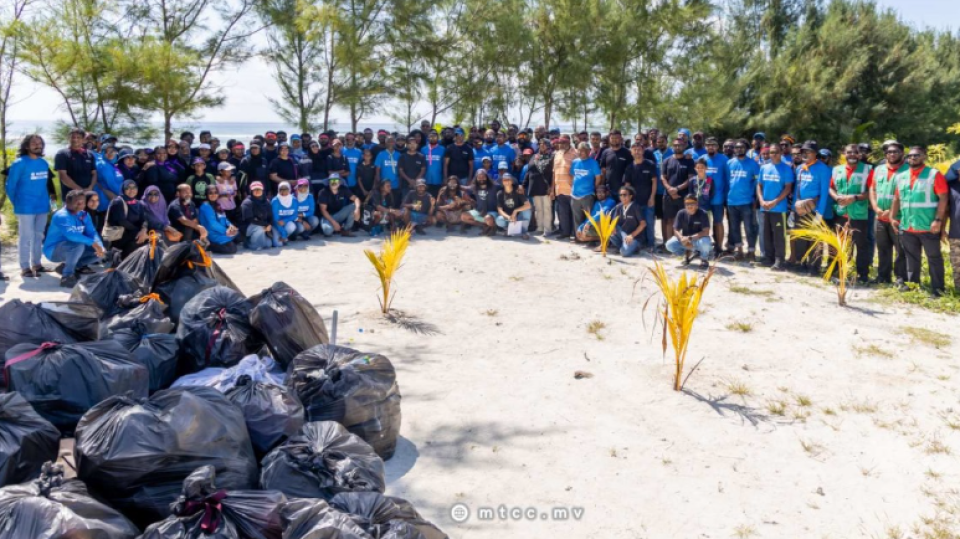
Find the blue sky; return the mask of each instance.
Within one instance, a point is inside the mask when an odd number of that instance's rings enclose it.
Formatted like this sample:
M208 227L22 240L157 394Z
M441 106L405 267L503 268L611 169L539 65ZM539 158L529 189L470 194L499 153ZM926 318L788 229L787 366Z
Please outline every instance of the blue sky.
M216 74L215 81L223 87L227 99L225 106L205 112L198 120L221 122L272 122L280 120L271 110L264 96L276 92L276 85L272 77L272 70L260 58L253 58L237 70ZM877 0L878 5L895 9L903 20L918 27L960 30L960 0ZM16 105L10 111L9 118L22 124L29 120L50 119L50 110L58 110L57 117L66 117L59 111L60 101L53 91L22 79L15 92ZM369 122L392 122L387 115L370 117ZM335 110L334 117L342 122L348 116Z

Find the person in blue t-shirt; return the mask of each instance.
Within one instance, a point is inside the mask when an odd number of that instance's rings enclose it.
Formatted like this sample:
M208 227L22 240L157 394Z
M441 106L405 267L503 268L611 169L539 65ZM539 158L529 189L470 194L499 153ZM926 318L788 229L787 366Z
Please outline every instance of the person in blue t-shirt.
M719 255L722 251L725 233L724 218L728 187L727 172L727 163L729 159L723 154L719 152L720 147L718 139L711 137L706 140L706 148L707 152L703 157L707 162L707 176L711 178L713 185L711 198L708 206L702 208L711 215L713 232L715 255Z
M425 178L427 185L428 192L435 198L443 184L443 165L445 149L439 142L439 136L436 130L431 130L428 135L428 140L426 145L421 149L421 153L426 157L426 162L427 168Z
M18 223L18 246L22 277L39 277L40 273L53 271L41 265L42 246L44 239L44 231L51 205L55 202L48 189L50 174L49 165L43 157L45 142L38 133L25 136L18 152L19 157L10 167L6 183L6 194L12 203Z
M796 226L803 226L803 220L821 218L828 224L832 224L833 216L833 201L829 193L832 170L819 159L819 147L815 141L809 140L804 142L801 148L802 163L796 165L796 193L794 207L798 221ZM819 275L822 258L816 249L806 261L800 261L800 271L806 271L813 275ZM802 257L812 247L812 242L798 239L794 242L798 255Z
M375 162L377 173L375 180L376 187L383 181L389 182L394 190L400 190L400 179L397 168L401 153L396 148L394 136L388 136L386 140L386 148L378 153Z
M492 159L489 152L487 151L481 138L477 138L473 140L474 161L473 176L475 177L478 170L482 169L484 158L490 161L492 166Z
M598 162L590 156L591 150L590 143L583 142L578 145L578 158L573 160L571 164L570 174L572 178L571 203L575 230L579 229L581 223L585 221L587 212L592 211L596 189L602 182L601 170Z
M769 145L770 162L761 167L759 181L757 187L757 196L761 214L762 229L766 249L763 265L771 266L773 271L784 271L786 263L786 216L788 209L788 201L794 182L794 172L791 166L782 162L782 151L779 145Z
M349 173L346 179L346 184L359 198L362 194L357 183L357 177L356 173L358 164L362 161L363 150L356 146L356 136L352 133L345 134L345 146L342 151L343 156L346 160L348 165ZM296 178L290 181L296 181Z
M609 196L608 188L604 183L596 187L596 199L592 209L591 216L595 221L599 223L601 213L610 213L616 205L616 201ZM595 242L599 240L599 234L589 220L584 220L576 231L576 237L578 241L585 243Z
M507 142L507 136L505 132L501 132L496 135L496 145L488 150L492 161L492 178L496 184L501 170L500 163L506 163L508 166L508 171L512 168L516 159L516 152Z
M758 233L758 226L755 203L756 189L759 173L759 166L756 161L747 157L748 142L740 138L735 145L735 158L730 160L727 165L727 208L729 223L729 242L732 248L736 250L737 259L743 259L743 238L741 230L741 224L746 233L747 254L746 259L751 262L755 260L755 251Z
M87 203L85 192L79 189L68 191L64 199L64 207L55 212L43 245L43 253L50 261L61 263L57 270L62 276L59 286L72 289L78 282L76 273L91 273L95 271L88 266L105 255L102 239L95 229L91 218L84 209Z

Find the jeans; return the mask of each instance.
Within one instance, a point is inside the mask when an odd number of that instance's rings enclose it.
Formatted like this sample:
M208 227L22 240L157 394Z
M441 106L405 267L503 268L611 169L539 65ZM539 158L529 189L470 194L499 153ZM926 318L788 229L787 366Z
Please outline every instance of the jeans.
M310 227L310 230L306 230L306 228L303 228L302 233L303 238L309 238L315 233L317 229L320 225L320 218L315 215L307 217L304 218L307 223ZM300 226L302 227L302 223Z
M67 241L63 241L54 247L53 255L51 261L58 263L64 263L64 267L61 275L65 277L73 275L77 267L85 267L99 260L92 247L79 243Z
M572 213L573 225L572 233L579 229L580 225L585 221L587 221L587 214L591 213L595 199L595 195L588 195L579 199L571 198L570 204Z
M273 237L272 232L269 236L265 231L265 227L257 225L251 224L247 226L245 244L248 249L255 250L265 249L278 246L278 241Z
M303 229L301 225L295 221L286 221L283 227L286 232L286 238L288 239L295 234L302 233ZM271 229L272 237L274 245L280 245L282 237L279 231L278 225L273 225Z
M617 226L616 233L610 237L610 245L615 248L619 249L621 256L626 257L632 256L638 252L640 247L641 238L638 238L629 243L627 243L626 239L629 233L625 231L619 226ZM653 208L650 208L652 213Z
M23 271L41 265L42 247L44 239L44 232L47 219L47 214L16 214L19 230L18 246L20 266Z
M335 213L330 216L340 225L342 230L348 230L352 229L354 222L354 206L352 205L345 206ZM322 233L326 236L331 236L334 231L333 225L325 218L323 218L320 223Z
M553 202L548 195L530 197L534 208L534 212L536 216L538 230L544 235L553 231L554 215L552 206Z
M703 261L709 260L713 247L711 238L709 236L705 236L693 242L693 248L700 256ZM668 251L676 255L683 255L689 250L675 237L668 240L665 246Z
M527 224L523 226L524 232L525 232L531 218L532 214L532 210L522 210L517 217L517 221L525 221ZM497 227L504 229L507 229L509 221L501 215L498 214L495 219Z
M727 210L730 227L729 236L729 244L737 250L744 244L741 232L741 223L746 230L748 253L754 252L756 246L758 235L756 215L751 203L743 205L728 206Z

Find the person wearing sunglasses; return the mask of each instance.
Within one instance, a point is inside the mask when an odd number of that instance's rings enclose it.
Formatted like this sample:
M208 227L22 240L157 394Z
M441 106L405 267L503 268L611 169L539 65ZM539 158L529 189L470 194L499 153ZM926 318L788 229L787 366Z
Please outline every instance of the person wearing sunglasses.
M644 209L640 203L635 202L636 190L630 185L625 185L619 189L619 203L613 208L613 216L619 217L615 232L610 239L610 245L619 250L622 257L628 257L637 253L644 241L645 231L648 225Z
M674 220L673 227L674 236L667 241L665 246L668 251L677 256L684 256L684 265L689 265L694 256L699 256L701 260L700 267L706 269L709 265L708 261L713 247L710 235L710 222L706 212L699 208L697 196L691 193L684 198L684 211L679 212Z
M868 233L868 222L869 198L868 187L873 181L873 167L860 161L860 152L857 144L849 144L843 149L847 165L838 165L832 171L830 195L834 202L834 210L837 217L837 226L849 225L856 250L856 267L859 283L868 283L869 270L872 263L872 250L870 246Z
M808 140L801 147L802 162L798 164L796 172L796 185L797 195L795 199L794 208L798 226L803 226L804 219L812 219L821 218L828 224L832 223L833 214L832 203L829 192L832 173L829 167L819 160L819 147L816 141ZM821 258L818 250L810 251L813 242L797 239L794 243L795 251L801 258L805 253L810 252L810 257L804 261L799 261L801 272L805 271L813 275L820 275Z
M946 217L949 200L949 189L945 177L937 170L926 165L926 149L921 146L912 146L907 155L909 170L896 174L896 189L890 212L894 227L901 231L902 248L906 259L906 281L919 285L922 266L922 253L926 253L933 297L939 297L944 291L945 268L940 246L940 237Z
M898 285L902 285L906 278L906 263L902 250L900 238L891 221L890 211L896 190L896 175L908 169L904 155L904 146L896 141L886 141L883 147L885 160L875 168L872 181L869 190L870 204L877 217L875 228L878 266L878 273L874 284L889 284L895 278Z

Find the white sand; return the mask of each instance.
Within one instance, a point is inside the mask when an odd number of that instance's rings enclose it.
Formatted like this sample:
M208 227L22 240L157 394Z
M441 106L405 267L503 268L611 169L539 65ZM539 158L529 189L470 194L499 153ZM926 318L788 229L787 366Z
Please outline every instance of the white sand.
M368 237L297 246L282 251L217 259L247 295L282 279L312 301L328 321L333 308L340 310L339 343L388 355L396 365L403 399L403 436L397 456L388 463L388 493L410 499L424 514L455 538L819 538L884 537L898 526L908 538L911 528L936 512L935 504L954 485L960 475L960 431L950 429L944 416L960 428L958 393L960 346L956 341L942 349L914 342L899 329L907 325L949 334L958 326L956 317L870 303L868 291L852 291L849 308L837 308L834 289L811 278L723 264L706 291L706 310L695 328L689 363L706 358L687 384L688 394L672 391L670 356L662 360L659 330L642 308L654 287L646 274L651 258L605 259L567 243L446 236L431 228L429 236L415 238L397 279L395 307L439 332L425 336L382 319L378 312L376 279L361 250L380 246ZM18 276L3 289L0 299L64 298L49 276L22 285ZM477 507L536 507L537 520L477 521ZM540 520L540 513L556 507L583 507L581 520ZM452 522L448 508L461 501L473 511L465 525ZM856 353L854 347L874 344L892 357ZM601 340L587 333L587 322L604 321ZM770 292L769 296L732 293L733 285ZM781 400L787 404L783 416L772 415L766 405ZM735 320L753 325L749 334L725 328ZM732 395L730 385L742 385L750 394ZM16 263L5 257L3 269L15 274ZM574 380L576 370L589 371L593 378ZM954 454L935 453L939 442ZM676 259L668 261L668 270L678 272ZM580 260L560 260L573 252Z

